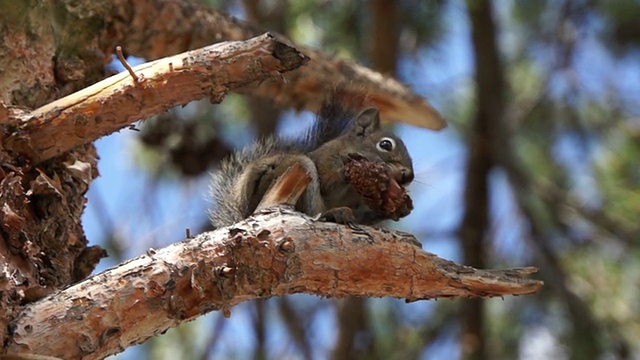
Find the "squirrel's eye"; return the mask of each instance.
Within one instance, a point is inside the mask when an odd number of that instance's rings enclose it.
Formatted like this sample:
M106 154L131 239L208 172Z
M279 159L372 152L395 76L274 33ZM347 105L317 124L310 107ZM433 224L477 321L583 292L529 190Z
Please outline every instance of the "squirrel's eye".
M377 144L377 146L378 150L388 152L392 151L395 148L396 144L393 138L383 137Z

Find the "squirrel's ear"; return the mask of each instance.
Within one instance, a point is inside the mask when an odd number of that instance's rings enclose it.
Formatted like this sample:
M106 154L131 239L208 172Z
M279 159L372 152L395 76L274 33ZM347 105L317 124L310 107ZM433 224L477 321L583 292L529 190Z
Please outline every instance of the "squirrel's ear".
M357 136L361 136L362 137L367 136L376 131L380 128L380 117L379 112L377 108L370 108L363 111L356 117L355 121L355 125L353 130Z

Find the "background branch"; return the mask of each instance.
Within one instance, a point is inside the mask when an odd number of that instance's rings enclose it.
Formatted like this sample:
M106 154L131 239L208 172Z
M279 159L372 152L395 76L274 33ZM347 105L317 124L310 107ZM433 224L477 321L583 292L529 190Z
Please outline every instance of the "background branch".
M466 2L471 26L471 35L474 54L474 65L477 102L469 135L469 157L465 182L464 196L465 206L463 221L460 226L460 238L464 253L464 263L475 267L484 267L486 255L488 232L490 226L489 191L489 176L495 162L493 150L498 147L502 140L499 131L504 121L504 81L496 37L497 29L493 18L491 2L487 0ZM482 301L478 299L461 303L462 323L461 338L462 358L468 360L480 360L488 358L485 338L482 334L485 326L485 309Z
M213 9L181 0L148 0L136 1L134 5L130 0L112 1L109 9L88 3L86 7L95 7L94 11L105 13L107 31L101 41L104 49L112 49L117 44L121 44L132 54L149 59L165 56L208 44L213 40L243 40L257 35L265 31L244 23ZM432 129L441 129L446 125L439 113L424 99L396 80L364 67L335 57L313 49L296 45L299 50L309 56L312 60L307 66L287 75L287 83L267 81L255 88L246 88L241 91L272 99L281 106L310 110L317 113L323 99L322 94L337 83L341 84L346 98L359 99L366 94L365 105L378 106L384 121L397 121Z

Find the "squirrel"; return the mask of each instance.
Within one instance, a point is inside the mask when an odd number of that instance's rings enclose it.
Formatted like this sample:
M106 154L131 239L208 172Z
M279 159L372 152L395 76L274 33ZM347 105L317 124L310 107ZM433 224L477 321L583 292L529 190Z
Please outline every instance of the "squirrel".
M312 128L300 139L284 139L273 137L259 141L222 161L218 170L214 175L211 187L213 200L216 206L209 214L215 229L239 222L252 214L269 188L288 168L297 163L301 164L311 176L311 182L296 204L295 209L317 219L344 224L374 225L392 217L370 208L345 178L345 159L355 157L378 163L384 163L389 169L389 176L401 186L407 186L414 178L412 160L402 140L391 132L381 127L378 108L367 108L356 116L337 101L324 101Z

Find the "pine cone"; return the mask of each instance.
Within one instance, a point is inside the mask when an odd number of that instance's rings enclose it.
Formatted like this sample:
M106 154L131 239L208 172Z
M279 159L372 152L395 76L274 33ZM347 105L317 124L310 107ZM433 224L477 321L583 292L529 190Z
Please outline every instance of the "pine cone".
M413 208L412 200L407 193L406 189L398 184L391 174L389 166L384 163L370 161L358 155L350 155L345 161L345 178L352 186L358 194L362 196L368 206L373 210L387 217L396 221L400 218L409 214Z

